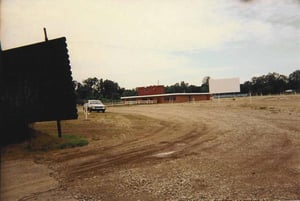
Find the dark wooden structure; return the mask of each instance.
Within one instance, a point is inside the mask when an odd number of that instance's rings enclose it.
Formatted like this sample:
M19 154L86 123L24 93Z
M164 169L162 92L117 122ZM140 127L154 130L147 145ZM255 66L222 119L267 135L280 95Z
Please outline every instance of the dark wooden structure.
M1 127L9 130L5 132L1 132L1 135L11 135L9 131L14 125L18 127L22 124L26 124L34 122L58 120L77 119L77 112L75 98L75 93L72 78L66 41L65 37L60 38L17 48L1 51L0 55L0 88L1 92L0 96L1 122Z

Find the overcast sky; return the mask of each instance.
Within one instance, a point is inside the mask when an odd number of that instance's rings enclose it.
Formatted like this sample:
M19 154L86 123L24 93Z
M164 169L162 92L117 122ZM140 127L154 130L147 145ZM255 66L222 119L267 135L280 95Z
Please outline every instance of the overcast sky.
M287 75L300 68L300 0L294 0L131 0L1 0L1 45L3 50L44 41L43 27L47 28L48 38L52 39L65 36L67 41L72 70L73 79L81 81L89 77L108 79L118 82L121 87L130 88L159 84L171 85L181 81L196 85L201 85L203 77L222 78L240 77L241 84L255 76L275 72Z

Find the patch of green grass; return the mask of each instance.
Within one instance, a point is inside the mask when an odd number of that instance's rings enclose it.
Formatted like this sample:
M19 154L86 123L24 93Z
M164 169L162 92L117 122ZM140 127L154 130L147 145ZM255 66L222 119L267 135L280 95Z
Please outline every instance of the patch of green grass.
M58 149L70 148L73 147L84 146L88 144L88 140L86 138L79 136L76 135L62 134L62 137L60 138L53 134L54 135L39 132L34 134L28 142L26 149L30 150L31 151L44 151Z
M88 140L82 137L74 135L66 135L66 134L62 136L63 140L63 142L59 143L56 147L61 149L65 148L72 147L84 146L88 144Z

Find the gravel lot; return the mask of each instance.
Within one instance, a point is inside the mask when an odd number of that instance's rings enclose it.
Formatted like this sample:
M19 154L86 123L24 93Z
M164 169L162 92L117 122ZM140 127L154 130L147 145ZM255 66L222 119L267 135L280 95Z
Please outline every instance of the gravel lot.
M300 95L289 95L287 96L267 96L247 98L225 99L179 104L164 104L129 106L119 106L109 107L106 113L90 113L86 121L79 107L79 120L64 121L62 125L64 133L70 133L87 137L90 142L88 146L43 152L29 152L24 150L26 142L3 148L1 166L1 200L94 200L113 201L126 200L130 201L171 200L177 201L202 200L295 200L300 198ZM56 122L35 123L34 128L44 132L55 132Z

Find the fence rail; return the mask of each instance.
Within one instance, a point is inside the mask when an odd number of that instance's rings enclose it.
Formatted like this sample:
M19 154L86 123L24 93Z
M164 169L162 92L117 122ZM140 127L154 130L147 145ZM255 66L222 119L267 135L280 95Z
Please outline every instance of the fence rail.
M124 101L124 104L127 105L143 104L157 104L157 100L135 100L133 101Z

